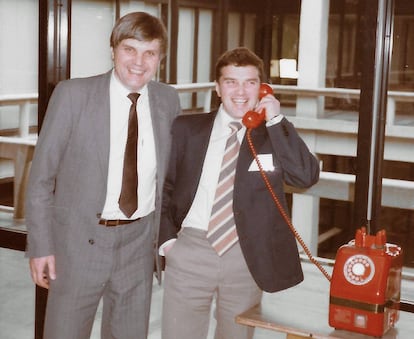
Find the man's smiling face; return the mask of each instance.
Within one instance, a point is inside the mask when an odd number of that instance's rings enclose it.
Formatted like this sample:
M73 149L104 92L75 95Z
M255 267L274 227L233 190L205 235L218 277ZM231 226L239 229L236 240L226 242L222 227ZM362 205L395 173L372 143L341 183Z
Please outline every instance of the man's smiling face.
M225 110L229 114L234 118L239 119L243 117L246 112L255 108L258 102L258 98L260 85L260 81L258 69L254 66L241 66L229 65L222 68L220 77L216 85L216 91L222 102Z
M112 58L114 63L115 73L117 77L125 87L134 92L138 91L154 77L157 71L161 59L160 40L144 41L140 41L130 38L121 41L117 46L112 49Z

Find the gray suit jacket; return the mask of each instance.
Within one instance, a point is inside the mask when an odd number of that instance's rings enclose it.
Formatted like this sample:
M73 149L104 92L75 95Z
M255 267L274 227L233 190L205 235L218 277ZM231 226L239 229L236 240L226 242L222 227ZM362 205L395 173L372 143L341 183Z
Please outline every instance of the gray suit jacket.
M110 103L109 88L111 72L88 78L67 80L58 84L50 100L42 129L37 142L26 195L26 222L28 230L27 257L39 257L55 254L62 249L60 244L76 239L93 239L98 219L97 214L101 213L105 202L109 154L109 145ZM166 168L170 145L170 127L174 118L181 112L178 94L172 87L153 81L148 84L149 101L155 137L157 168L156 209L154 225L159 226L162 187Z

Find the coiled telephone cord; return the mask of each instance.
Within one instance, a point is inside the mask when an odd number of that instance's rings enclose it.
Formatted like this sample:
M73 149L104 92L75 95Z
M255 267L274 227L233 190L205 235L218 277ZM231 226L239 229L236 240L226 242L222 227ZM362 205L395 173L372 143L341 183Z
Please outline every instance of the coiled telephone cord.
M314 258L309 249L296 229L293 225L290 219L273 190L268 179L266 174L257 156L253 143L251 139L251 128L247 128L247 138L249 146L257 164L259 168L262 177L268 190L270 193L280 213L298 241L306 254L312 263L316 265L317 267L328 280L331 281L331 277L321 264Z

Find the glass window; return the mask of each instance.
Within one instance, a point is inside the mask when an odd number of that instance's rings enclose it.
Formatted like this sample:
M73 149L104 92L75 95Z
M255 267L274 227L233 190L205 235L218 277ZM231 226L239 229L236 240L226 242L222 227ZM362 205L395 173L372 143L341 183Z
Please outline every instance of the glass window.
M28 132L28 126L37 126L37 107L36 103L38 83L38 0L32 0L10 1L4 0L0 0L0 116L0 134L6 134L16 135L23 134L24 137ZM23 131L19 131L20 124L22 119L27 123Z
M35 136L37 124L38 61L38 0L22 0L16 1L0 0L0 138L13 139L20 138L19 142L31 141ZM35 290L29 274L28 262L21 251L0 248L0 325L1 337L8 338L28 338L33 337L34 329L34 310ZM13 221L13 198L15 170L13 157L24 158L24 152L8 149L8 143L2 140L0 147L0 227L5 230L11 229L19 232L24 231L25 227L21 221Z
M80 0L72 0L71 33L71 78L78 77L82 77L94 75L111 70L112 65L110 45L110 36L115 20L115 9L112 1L102 1L92 0L88 1Z

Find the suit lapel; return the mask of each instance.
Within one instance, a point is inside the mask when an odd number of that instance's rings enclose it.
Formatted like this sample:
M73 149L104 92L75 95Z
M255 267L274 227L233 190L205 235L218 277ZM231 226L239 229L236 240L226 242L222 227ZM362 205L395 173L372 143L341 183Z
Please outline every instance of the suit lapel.
M210 113L205 113L204 117L206 120L200 118L198 125L191 125L190 140L192 152L189 152L190 157L186 160L190 162L189 165L193 170L193 175L191 178L192 182L188 185L191 190L192 201L195 196L201 177L202 172L212 130L217 111Z
M250 165L254 158L249 146L247 138L247 130L246 134L241 145L238 162L237 169L237 173L242 173L246 171ZM267 131L264 123L260 125L260 126L256 128L251 130L251 139L255 150L258 154L261 147L266 140L267 136Z
M168 107L161 107L162 103L157 99L162 96L156 82L152 81L148 83L148 96L153 129L156 154L157 170L158 173L157 178L157 191L160 196L162 188L159 181L166 169L166 161L165 156L168 152L170 145L169 138L165 137L171 135L169 130L170 126L169 120L165 113L169 112ZM162 111L165 114L161 114Z
M205 115L207 122L203 121L197 126L193 126L191 133L192 136L191 141L191 147L194 151L192 154L193 161L197 168L201 170L199 172L201 177L201 172L208 147L211 134L215 118L217 114L217 110L216 112L209 113Z
M91 124L89 127L91 132L95 137L98 160L104 177L106 180L108 173L109 154L110 144L110 84L111 72L108 72L99 79L96 83L94 90L91 95L90 107L88 108L91 113Z

